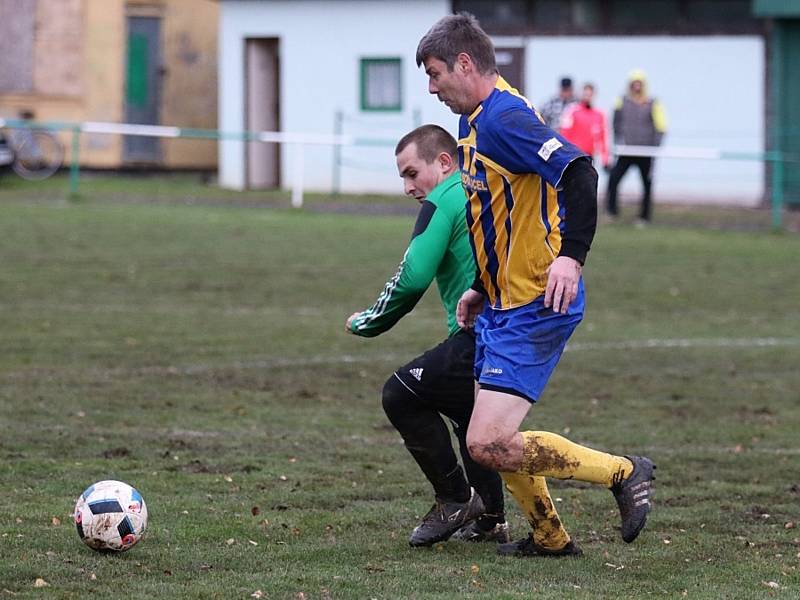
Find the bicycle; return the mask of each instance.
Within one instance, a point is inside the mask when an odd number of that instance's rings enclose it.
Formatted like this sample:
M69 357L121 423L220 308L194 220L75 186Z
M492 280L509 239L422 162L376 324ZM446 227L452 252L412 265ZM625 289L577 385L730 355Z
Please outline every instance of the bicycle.
M64 158L64 147L52 131L36 126L24 126L26 127L0 129L0 166L10 166L15 173L26 180L35 181L46 179L52 175L62 166Z

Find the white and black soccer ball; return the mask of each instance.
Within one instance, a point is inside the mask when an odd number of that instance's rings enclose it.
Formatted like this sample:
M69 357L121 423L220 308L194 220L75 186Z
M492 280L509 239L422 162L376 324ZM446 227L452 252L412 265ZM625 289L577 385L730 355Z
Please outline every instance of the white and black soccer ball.
M80 495L75 506L74 517L78 534L83 542L96 551L121 552L133 547L142 537L146 529L148 516L146 505L142 496L135 488L123 482L112 480L105 480L92 484Z

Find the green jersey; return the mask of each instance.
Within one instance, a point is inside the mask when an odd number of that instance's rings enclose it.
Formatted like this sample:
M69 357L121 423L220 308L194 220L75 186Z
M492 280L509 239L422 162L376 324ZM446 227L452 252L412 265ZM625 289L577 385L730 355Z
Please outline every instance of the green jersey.
M475 275L475 265L469 241L465 217L466 196L461 184L460 173L456 171L432 190L421 206L410 243L396 273L385 285L375 304L356 317L351 324L352 332L360 336L374 337L388 330L416 306L435 277L443 306L446 310L449 336L459 331L455 315L457 303L462 293L472 285Z

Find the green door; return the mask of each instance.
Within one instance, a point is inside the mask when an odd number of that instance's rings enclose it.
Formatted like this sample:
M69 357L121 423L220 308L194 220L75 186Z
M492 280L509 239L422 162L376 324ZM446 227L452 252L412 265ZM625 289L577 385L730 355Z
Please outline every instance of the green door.
M161 73L160 28L160 19L152 17L128 17L128 44L127 51L125 119L126 123L156 125L160 124ZM161 160L160 139L156 137L124 136L124 158L125 162L144 163L157 163Z

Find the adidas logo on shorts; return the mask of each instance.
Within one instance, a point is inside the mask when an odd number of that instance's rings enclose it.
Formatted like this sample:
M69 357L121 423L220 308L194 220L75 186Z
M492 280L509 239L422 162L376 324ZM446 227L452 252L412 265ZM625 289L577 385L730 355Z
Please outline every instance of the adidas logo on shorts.
M409 370L409 372L413 377L419 381L421 381L422 376L424 368L413 368Z

